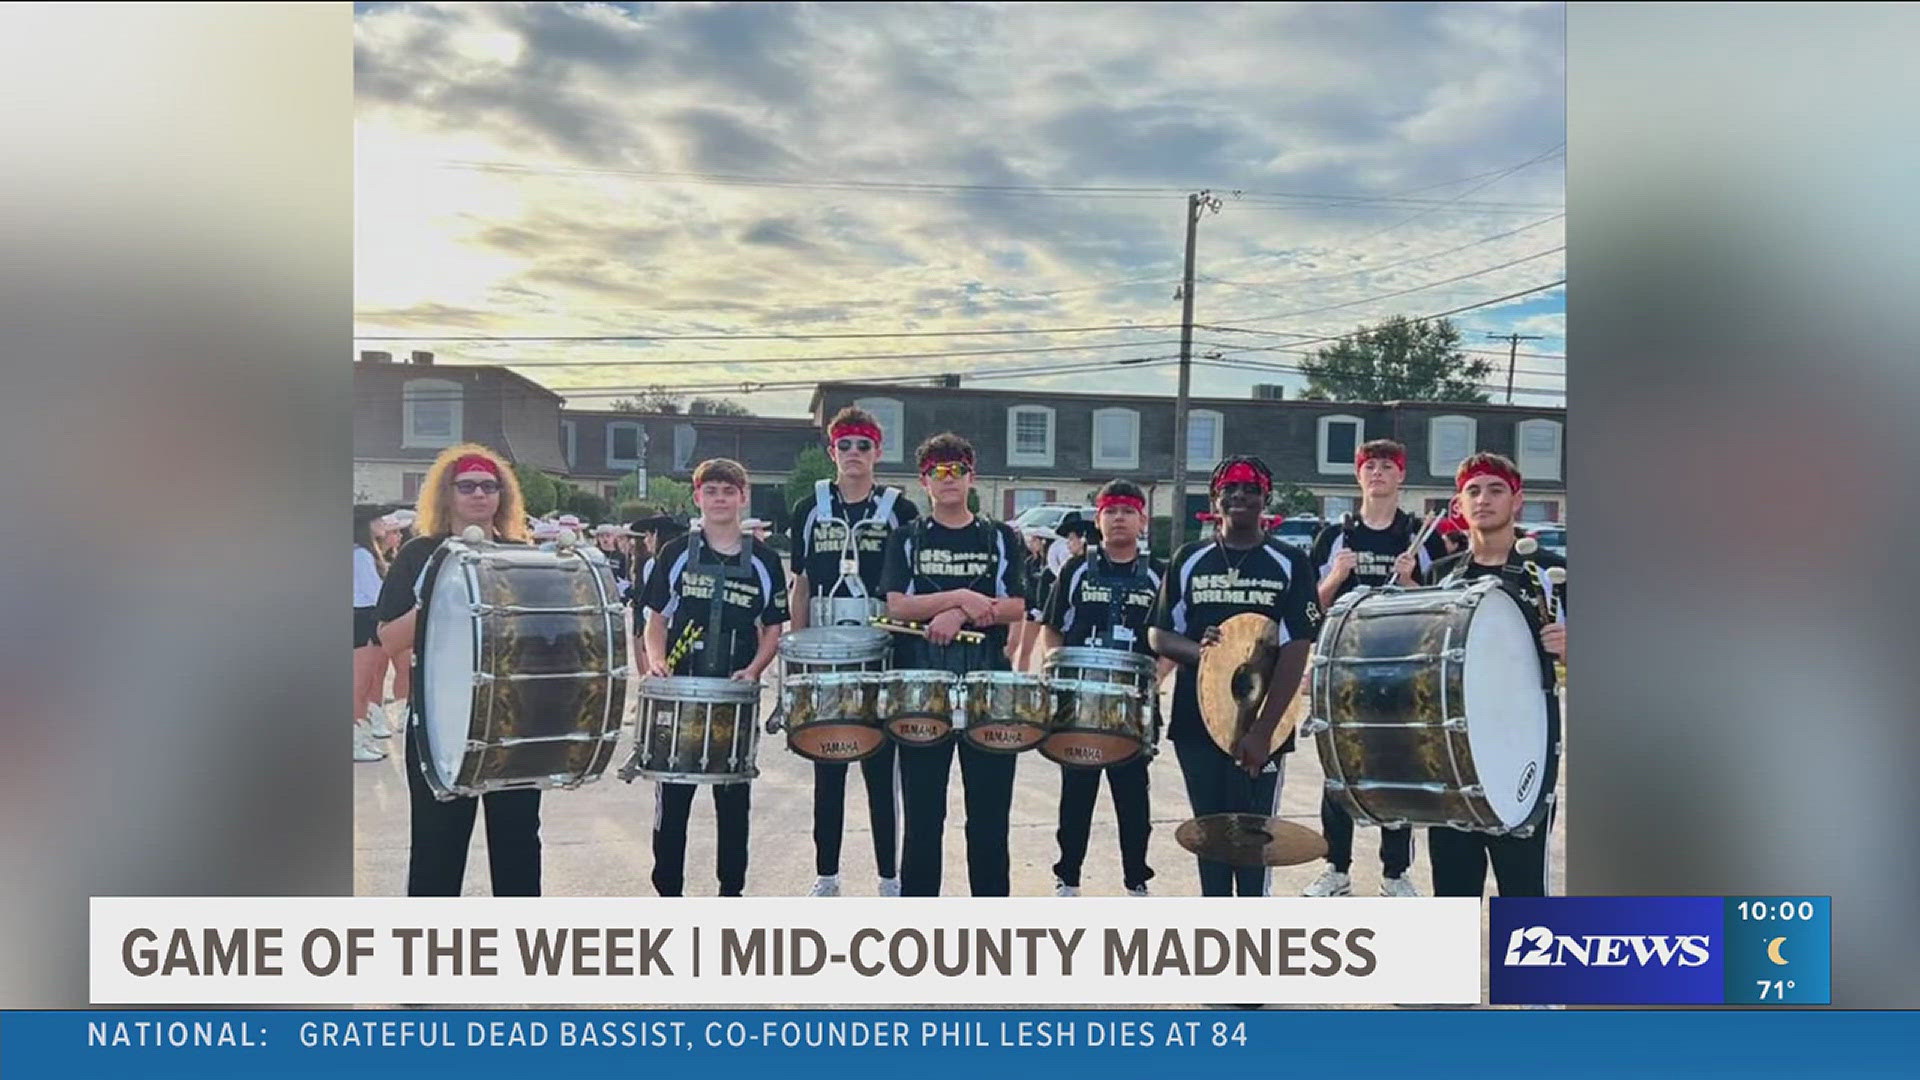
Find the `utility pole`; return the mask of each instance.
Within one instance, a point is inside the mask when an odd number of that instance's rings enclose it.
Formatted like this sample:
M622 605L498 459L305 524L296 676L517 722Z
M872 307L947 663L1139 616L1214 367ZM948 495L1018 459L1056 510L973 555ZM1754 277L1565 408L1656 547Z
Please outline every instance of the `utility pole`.
M1520 341L1543 340L1541 335L1523 335L1516 333L1510 333L1505 335L1489 333L1485 336L1491 340L1504 340L1510 342L1510 352L1506 394L1506 404L1512 405L1513 395L1515 367L1515 359L1517 355L1517 346Z
M1184 541L1186 495L1187 487L1188 411L1190 391L1197 223L1203 211L1218 213L1222 203L1206 189L1188 196L1187 203L1183 283L1178 295L1183 304L1177 389L1174 418L1173 502L1170 525L1169 557Z

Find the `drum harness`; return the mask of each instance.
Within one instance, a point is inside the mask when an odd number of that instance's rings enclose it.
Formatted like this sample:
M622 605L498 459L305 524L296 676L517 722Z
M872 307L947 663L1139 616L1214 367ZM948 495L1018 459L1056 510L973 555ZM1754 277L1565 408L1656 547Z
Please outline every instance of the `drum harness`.
M732 673L724 669L730 666L733 651L730 634L726 639L727 647L721 648L724 613L724 595L727 582L737 580L751 580L754 575L752 560L752 537L742 533L741 565L735 567L723 561L716 551L713 562L702 562L709 549L703 540L702 530L695 528L688 533L687 570L697 569L713 576L714 581L708 607L705 642L700 645L695 665L700 676L727 679Z
M822 522L841 525L842 548L839 564L839 577L823 595L828 601L836 598L844 586L850 599L873 600L860 573L857 542L859 529L893 528L893 508L901 493L896 487L881 487L871 513L856 521L833 514L836 495L829 480L821 479L815 483L815 507L823 509ZM851 507L842 500L839 505L844 512Z
M995 564L1003 567L1007 559L1007 552L1004 545L1004 537L994 536L985 518L975 513L969 529L982 540L982 547L988 546L985 542L990 535L999 546ZM933 523L931 511L915 520L910 535L910 543L924 546L928 532ZM914 552L908 552L912 582L926 584L929 589L934 591L934 582L915 568ZM971 589L991 581L995 571L991 568L969 580L963 588ZM954 646L933 646L929 640L925 647L929 649L938 648L943 653ZM989 585L990 595L998 590Z

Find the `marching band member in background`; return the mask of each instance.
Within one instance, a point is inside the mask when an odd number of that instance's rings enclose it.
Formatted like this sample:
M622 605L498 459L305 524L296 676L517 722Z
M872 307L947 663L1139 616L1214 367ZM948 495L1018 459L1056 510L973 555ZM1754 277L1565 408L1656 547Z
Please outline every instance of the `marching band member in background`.
M1432 535L1418 553L1411 550L1422 529L1422 520L1398 506L1406 468L1405 447L1391 440L1381 439L1364 443L1356 452L1355 475L1362 493L1360 512L1350 523L1332 522L1320 531L1312 545L1311 560L1319 574L1318 603L1324 612L1340 597L1363 585L1376 588L1392 583L1410 587L1418 584L1418 577L1447 552L1443 541ZM1328 849L1328 869L1302 892L1303 897L1351 896L1350 871L1354 823L1349 813L1323 792L1320 814ZM1413 861L1413 831L1408 827L1380 829L1381 896L1402 897L1418 896L1418 891L1406 874Z
M726 458L702 461L691 474L695 500L702 513L702 528L663 546L647 574L642 594L644 607L649 613L643 633L645 667L649 676L688 675L756 683L775 658L782 626L788 621L788 595L779 553L742 532L742 514L750 489L745 467ZM683 895L687 828L697 784L656 783L652 884L661 897ZM717 874L721 896L742 896L747 872L751 782L712 784L717 824ZM720 632L696 638L674 669L668 667L668 654L692 627L709 627L715 604L720 608Z
M1138 543L1147 525L1145 492L1129 481L1115 479L1101 488L1095 499L1101 546L1069 559L1049 599L1038 633L1043 654L1061 646L1088 646L1153 655L1147 639L1165 567L1142 555ZM1054 866L1057 896L1077 896L1102 773L1106 775L1116 812L1125 888L1131 896L1146 896L1153 872L1146 859L1150 834L1148 755L1142 754L1127 762L1098 769L1062 767L1058 818L1059 859Z
M1006 654L1007 626L1025 619L1020 539L1009 525L987 521L967 508L975 464L973 447L957 434L943 433L926 440L917 450L917 464L931 504L928 514L890 537L882 580L890 617L927 623L926 638L902 636L896 643L896 667L937 668L957 673L1010 669ZM977 896L1010 896L1009 826L1017 755L990 753L961 738L930 746L900 746L897 751L904 804L905 831L901 870L903 896L940 895L948 783L957 742L965 794L967 856L971 894ZM956 633L970 625L987 635L984 645L955 642Z
M1149 638L1153 652L1178 664L1169 735L1181 766L1192 810L1196 816L1238 812L1271 816L1276 810L1283 777L1279 761L1296 746L1294 733L1270 756L1271 738L1301 680L1310 646L1317 635L1320 619L1314 572L1304 553L1265 536L1261 521L1272 487L1272 471L1257 457L1235 455L1220 462L1209 483L1216 523L1215 535L1185 544L1170 560ZM1277 623L1281 646L1262 710L1231 756L1214 745L1199 711L1197 672L1205 649L1219 641L1219 624L1244 611L1264 614ZM1202 858L1198 862L1203 896L1266 896L1271 874L1265 867L1241 868Z
M796 503L791 514L792 630L806 630L811 620L809 602L813 597L832 595L841 576L841 556L850 542L856 555L858 580L868 596L884 604L882 583L887 541L894 531L918 518L918 509L899 488L876 485L873 472L885 436L876 416L855 406L841 409L827 424L828 452L836 467L835 479L817 481L814 492ZM880 896L899 896L897 821L898 788L895 743L888 738L879 751L860 762L870 817ZM814 762L813 834L817 877L810 896L840 895L839 863L844 827L847 762Z
M1538 631L1551 732L1560 732L1559 702L1553 690L1554 660L1567 660L1565 622L1544 620L1545 588L1525 563L1543 568L1565 567L1565 560L1543 549L1523 557L1515 551L1515 526L1523 501L1522 477L1516 465L1502 455L1482 452L1465 459L1456 473L1457 507L1468 526L1469 550L1434 563L1423 576L1430 585L1497 575L1520 602ZM1555 816L1551 809L1528 836L1496 835L1439 827L1429 828L1429 855L1436 896L1481 896L1490 862L1501 897L1540 897L1548 893L1548 840ZM1564 611L1564 586L1552 588L1558 610Z
M522 497L514 474L501 456L478 444L461 444L441 451L422 482L417 522L419 535L400 549L383 583L376 612L380 642L397 664L415 648L419 581L443 541L478 526L495 543L522 544L527 541ZM499 791L442 802L435 799L424 778L414 739L407 739L404 763L410 798L411 829L408 883L409 896L460 896L474 818L481 803L485 804L488 853L494 896L538 896L541 888L540 791L532 790Z

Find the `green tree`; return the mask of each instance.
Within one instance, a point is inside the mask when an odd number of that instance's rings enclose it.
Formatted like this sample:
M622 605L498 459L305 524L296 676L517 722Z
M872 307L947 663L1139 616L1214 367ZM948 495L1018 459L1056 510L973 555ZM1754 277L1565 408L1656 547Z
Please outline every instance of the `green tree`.
M1320 506L1320 497L1301 485L1291 481L1277 481L1269 498L1270 512L1288 516L1317 514Z
M530 516L541 517L557 509L558 488L554 480L545 473L534 467L515 463L512 467L521 489L526 511Z
M676 415L682 412L682 397L663 387L656 386L644 391L639 397L616 399L609 407L611 411L651 415Z
M648 501L658 508L657 512L682 517L689 517L697 514L692 495L691 484L662 476L654 476L649 479ZM632 495L634 479L630 476L623 482L621 491L623 498Z
M719 398L695 397L689 404L686 411L688 415L732 416L737 417L754 415L750 409L734 401Z
M572 492L564 505L560 507L563 511L572 513L580 517L584 522L596 524L606 522L611 514L611 510L607 500L591 492L576 489Z
M1300 363L1310 382L1303 399L1363 402L1395 401L1486 402L1489 397L1479 384L1493 373L1493 363L1483 358L1470 360L1460 348L1460 330L1447 319L1413 320L1395 316L1318 349Z
M832 479L837 472L829 456L822 447L809 446L798 455L791 474L785 486L785 495L788 507L792 507L812 492L815 481L822 479Z
M617 506L614 512L616 522L624 525L657 514L658 510L649 504L628 497Z

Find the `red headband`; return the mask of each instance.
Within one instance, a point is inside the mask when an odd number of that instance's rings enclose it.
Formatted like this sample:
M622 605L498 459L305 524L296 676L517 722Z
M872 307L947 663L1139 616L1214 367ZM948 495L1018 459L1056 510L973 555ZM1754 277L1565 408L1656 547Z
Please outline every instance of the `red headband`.
M1262 474L1249 463L1242 461L1230 466L1213 484L1211 490L1217 492L1226 485L1237 483L1252 483L1258 485L1264 493L1271 493L1271 480Z
M943 450L931 450L919 457L917 468L923 476L933 465L954 462L964 463L971 469L975 463L975 455L971 449L961 451Z
M1130 508L1144 513L1146 505L1145 500L1137 496L1126 494L1107 494L1096 498L1096 512L1104 510L1110 507L1121 507Z
M449 476L456 477L462 473L470 471L485 471L498 479L501 475L498 466L490 459L484 456L469 454L457 460Z
M1484 461L1462 467L1456 475L1456 491L1461 490L1476 476L1489 476L1501 479L1517 494L1522 490L1522 481L1518 472L1494 462Z
M853 437L867 437L878 447L882 444L882 432L877 426L858 421L847 421L834 426L829 431L829 440L836 440L844 436Z
M1363 467L1367 460L1377 457L1394 462L1404 474L1406 470L1406 459L1404 451L1388 452L1383 451L1370 453L1363 449L1356 451L1355 465L1356 469Z

